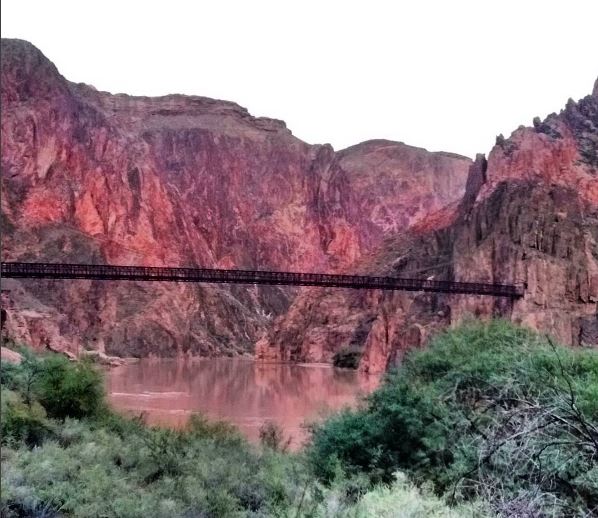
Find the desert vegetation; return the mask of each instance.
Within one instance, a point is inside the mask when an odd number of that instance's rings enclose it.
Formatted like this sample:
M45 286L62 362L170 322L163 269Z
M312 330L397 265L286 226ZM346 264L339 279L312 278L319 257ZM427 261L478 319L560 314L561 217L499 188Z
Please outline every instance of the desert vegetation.
M162 517L329 517L592 516L598 505L598 355L595 351L564 349L528 331L500 321L487 324L472 323L438 336L427 350L410 353L399 371L389 374L384 384L355 410L345 410L313 428L312 441L303 452L290 453L283 433L270 423L261 432L262 445L250 445L233 426L195 416L184 431L148 427L140 420L116 416L105 404L101 373L93 363L74 363L58 355L36 356L25 351L21 365L2 364L2 481L1 516Z
M577 350L558 347L551 340L498 320L489 324L472 323L438 336L428 349L409 355L399 371L391 374L381 388L369 397L360 410L342 412L315 429L309 454L314 471L322 481L334 480L337 470L350 474L366 474L372 483L389 482L397 471L402 471L418 483L431 483L436 491L453 503L475 500L485 501L495 514L503 516L589 516L598 511L598 354L593 350Z

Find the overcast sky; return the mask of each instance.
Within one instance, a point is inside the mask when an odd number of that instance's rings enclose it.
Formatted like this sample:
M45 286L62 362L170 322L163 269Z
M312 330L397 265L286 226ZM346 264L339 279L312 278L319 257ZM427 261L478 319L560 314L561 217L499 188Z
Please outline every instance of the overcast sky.
M331 143L337 150L371 138L387 138L435 150L451 151L471 156L478 152L488 152L499 132L507 135L520 124L530 125L533 117L560 110L570 96L576 99L588 94L598 73L598 0L505 0L320 1L301 0L123 1L1 0L1 36L31 40L70 81L90 83L100 90L143 95L182 93L232 100L248 108L252 114L283 119L296 136L310 143Z

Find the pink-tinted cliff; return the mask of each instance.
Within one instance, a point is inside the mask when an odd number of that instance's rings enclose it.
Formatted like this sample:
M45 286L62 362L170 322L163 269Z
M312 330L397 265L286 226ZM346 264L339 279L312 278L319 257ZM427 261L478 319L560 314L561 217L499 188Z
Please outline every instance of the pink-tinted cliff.
M180 95L152 98L113 95L66 81L37 48L21 40L3 40L1 77L2 123L2 260L223 267L316 271L343 270L381 244L384 238L463 196L470 160L456 155L430 152L395 142L373 140L337 153L328 145L309 145L294 137L282 121L254 117L235 103ZM121 355L230 354L249 351L270 326L273 318L285 311L297 292L275 287L152 284L78 281L14 281L3 279L3 305L8 308L7 330L13 338L37 345L73 351L86 347Z
M299 294L287 312L278 318L267 335L258 342L257 353L259 358L298 361L331 361L337 352L347 350L361 354L360 369L367 372L381 372L399 360L405 350L425 344L431 335L470 316L508 318L551 334L563 343L598 347L598 93L595 85L593 94L577 102L569 101L560 115L552 114L543 121L535 119L533 128L518 128L508 140L500 135L487 160L481 154L471 167L466 193L461 201L423 218L407 231L386 239L376 251L364 257L353 266L356 271L451 280L526 283L525 297L514 302L498 298L428 294L361 292L306 289Z

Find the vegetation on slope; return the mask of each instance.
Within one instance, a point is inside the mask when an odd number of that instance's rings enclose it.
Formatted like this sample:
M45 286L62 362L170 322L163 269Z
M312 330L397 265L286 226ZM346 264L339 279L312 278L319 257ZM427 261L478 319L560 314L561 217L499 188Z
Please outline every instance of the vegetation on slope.
M2 483L1 516L162 517L364 517L592 516L598 504L598 356L595 351L562 349L532 333L502 322L472 324L441 334L427 350L414 352L358 410L344 411L315 428L310 447L300 454L284 453L284 437L272 427L263 429L261 448L248 444L232 426L195 417L184 432L160 429L114 415L104 404L101 375L91 363L73 363L56 355L36 357L28 353L20 366L2 364Z
M455 502L479 498L489 502L496 513L505 516L588 516L598 513L598 354L592 350L573 350L555 346L549 340L505 322L496 321L490 324L472 323L438 336L428 349L410 354L399 371L389 376L384 385L370 397L360 410L343 412L315 429L310 455L313 468L322 481L332 480L339 468L348 473L366 473L372 481L388 482L397 470L406 471L414 480L432 482L437 492Z

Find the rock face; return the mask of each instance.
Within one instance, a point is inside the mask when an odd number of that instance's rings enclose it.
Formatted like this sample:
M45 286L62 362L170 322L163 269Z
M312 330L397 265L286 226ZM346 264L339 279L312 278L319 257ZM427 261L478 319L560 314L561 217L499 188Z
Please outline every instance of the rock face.
M336 153L329 145L309 145L294 137L282 121L254 117L235 103L180 95L153 98L113 95L65 80L50 61L31 44L18 40L2 40L1 92L2 110L2 260L18 261L187 266L308 271L332 271L352 268L352 263L379 247L385 237L462 198L471 161L458 155L429 152L397 142L370 141ZM76 353L84 347L112 355L234 354L252 351L254 344L293 300L296 290L265 287L125 283L121 282L2 280L3 306L8 309L7 332L16 340Z
M3 362L15 364L20 364L22 361L22 355L17 352L12 350L5 347L1 347L0 356L1 354L1 361Z
M260 358L299 361L331 361L336 352L347 349L361 351L360 370L379 374L398 361L406 349L424 345L431 334L471 316L508 318L550 334L563 343L598 347L598 93L595 87L593 94L575 103L571 100L559 115L553 114L543 121L534 120L534 128L519 128L507 140L500 136L487 161L480 154L471 168L463 199L417 222L406 232L390 237L373 253L363 257L355 267L359 272L401 276L422 276L442 280L518 283L526 283L525 297L513 302L506 299L459 295L360 292L306 289L299 294L287 313L278 318L268 335L258 343L257 353Z

